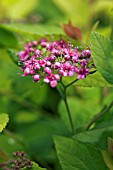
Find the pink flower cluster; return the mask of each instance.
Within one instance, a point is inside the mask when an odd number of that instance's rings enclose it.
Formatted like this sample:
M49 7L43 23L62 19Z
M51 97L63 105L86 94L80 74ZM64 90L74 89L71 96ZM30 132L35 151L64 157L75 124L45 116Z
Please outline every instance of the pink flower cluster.
M44 38L38 41L28 42L25 46L23 51L18 52L19 63L21 64L21 68L23 72L22 76L26 76L31 75L33 79L34 82L39 82L42 77L44 83L49 83L52 88L56 87L59 80L60 81L62 77L63 76L73 76L75 73L77 79L82 79L86 77L89 73L89 72L93 65L91 64L92 62L92 58L90 52L91 51L87 49L85 50L80 50L76 47L75 49L70 43L67 43L63 40L49 42Z

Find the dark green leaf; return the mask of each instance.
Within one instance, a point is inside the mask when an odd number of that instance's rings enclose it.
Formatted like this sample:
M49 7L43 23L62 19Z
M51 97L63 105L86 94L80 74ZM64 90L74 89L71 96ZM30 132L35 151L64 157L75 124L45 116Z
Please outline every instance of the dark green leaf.
M108 168L105 163L102 156L100 151L93 146L89 144L84 144L80 143L75 140L64 137L60 137L58 136L56 137L55 138L55 143L58 156L61 165L63 170L99 170L101 168L103 170L108 170Z
M13 62L17 65L18 65L18 62L17 51L9 49L10 50L7 50L8 53Z
M73 136L73 139L75 139L80 142L85 143L92 144L100 148L105 149L106 149L107 145L107 139L110 135L111 137L113 136L112 131L113 133L113 128L112 123L113 119L111 122L110 121L108 125L107 123L105 124L103 125L105 126L91 130L76 134L77 135Z
M0 47L5 48L17 48L18 47L18 43L16 37L13 33L14 32L8 31L10 30L3 28L1 25L0 30Z
M95 32L92 32L91 35L91 53L94 60L95 65L99 71L102 75L108 82L113 84L113 45L111 41L107 38Z

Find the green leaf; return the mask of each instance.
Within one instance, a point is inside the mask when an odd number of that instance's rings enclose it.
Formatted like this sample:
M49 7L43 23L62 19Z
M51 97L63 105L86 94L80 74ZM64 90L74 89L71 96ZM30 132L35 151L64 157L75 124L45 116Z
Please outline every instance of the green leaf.
M26 41L39 40L39 39L44 37L45 38L51 41L54 40L56 40L63 39L67 41L71 41L74 45L78 46L79 43L79 45L81 44L76 41L69 38L67 38L67 37L63 31L60 26L56 25L48 24L32 24L34 25L26 24L2 24L1 26L0 24L0 28L7 30L12 33L15 34L19 42L20 47L23 47L24 43L26 43ZM13 46L12 48L14 48Z
M101 74L97 71L96 73L89 75L84 79L82 79L75 83L75 85L79 86L90 87L113 87L113 85L106 81Z
M55 143L58 156L61 165L63 170L97 170L101 169L104 170L108 170L108 168L105 163L102 156L100 151L93 146L89 144L83 144L78 142L78 141L64 137L55 136Z
M92 32L91 35L91 41L90 39L91 45L91 53L94 60L95 65L99 71L102 75L108 82L113 84L113 45L111 41L107 38L95 32Z
M9 49L7 51L10 57L15 64L18 65L18 62L17 51Z
M2 113L1 115L0 113L0 132L2 132L4 128L5 128L9 120L9 118L7 114L6 113Z
M7 30L9 33L11 35L15 35L18 40L19 44L20 45L16 46L17 43L14 44L14 43L9 44L10 37L7 41L7 35L5 38L5 35L2 41L1 39L1 43L3 40L4 46L2 47L6 47L14 49L18 48L22 48L24 44L25 42L26 44L26 41L38 40L43 37L49 40L55 40L63 38L63 39L67 39L67 38L64 33L62 29L61 30L60 26L47 25L39 24L29 25L31 24L12 24L6 25L8 24L2 24L1 26L0 24L0 29L2 29L4 33ZM13 36L11 38L12 41L13 37Z
M17 38L16 37L13 33L13 32L10 31L2 27L2 26L1 24L0 31L0 47L5 48L17 48L18 46Z
M47 170L44 168L39 167L39 166L37 163L33 162L32 162L33 166L31 169L32 170ZM21 168L24 170L28 170L28 168Z
M110 122L109 120L109 125L106 121L103 127L99 126L101 127L97 128L87 131L79 133L73 136L73 140L74 139L80 142L94 145L99 148L104 149L106 149L107 145L107 139L110 135L111 137L113 136L112 131L113 133L113 128L112 124L113 120L111 120Z
M113 87L113 85L106 81L101 74L97 71L96 73L91 74L87 76L86 77L86 78L78 80L77 82L72 85L78 86L85 87ZM75 80L77 78L74 76L72 77L67 78L69 77L63 77L63 80L66 85L71 82Z
M13 32L20 34L28 35L27 34L30 36L31 34L32 38L34 36L35 38L37 34L39 36L54 35L58 35L60 38L60 35L64 35L63 30L58 26L48 25L38 24L34 24L33 26L29 24L13 24L7 25L8 24L4 24L0 25L0 27L1 27L10 31ZM50 37L53 38L55 37Z

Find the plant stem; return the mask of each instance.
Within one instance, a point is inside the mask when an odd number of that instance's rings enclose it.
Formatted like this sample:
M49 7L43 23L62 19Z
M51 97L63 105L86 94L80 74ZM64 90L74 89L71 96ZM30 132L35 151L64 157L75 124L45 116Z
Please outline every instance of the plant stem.
M74 128L71 115L70 110L68 105L66 92L67 88L79 80L80 79L75 79L75 80L66 85L62 82L62 81L61 79L60 84L63 86L59 88L57 88L57 89L61 97L64 101L68 115L68 116L70 123L73 135L75 133L74 130ZM89 74L92 74L96 72L98 70L94 70L94 71L89 72Z
M71 114L67 100L67 94L66 96L67 89L65 85L61 82L60 82L63 88L63 90L61 89L59 90L58 88L58 92L59 92L61 96L64 101L64 105L65 104L68 115L69 120L71 127L73 136L74 134L74 128L72 120ZM62 91L62 92L61 93L61 91ZM62 94L63 94L63 95L62 96Z
M77 79L73 81L65 86L66 88L70 86L79 80Z
M80 79L75 79L75 80L71 82L65 86L67 88L79 80ZM98 70L95 70L88 73L90 74L88 75L93 74Z
M73 135L74 135L74 128L71 115L70 111L67 100L67 96L65 96L64 102L65 104L68 115L68 116L70 123Z
M113 100L108 107L106 109L99 113L91 119L86 128L86 131L89 130L89 129L96 120L98 119L103 115L109 110L110 110L113 105Z

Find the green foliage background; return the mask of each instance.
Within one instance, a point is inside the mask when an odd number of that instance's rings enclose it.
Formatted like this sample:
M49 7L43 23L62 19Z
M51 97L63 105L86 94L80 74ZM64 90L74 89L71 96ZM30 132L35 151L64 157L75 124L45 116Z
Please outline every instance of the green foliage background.
M113 164L110 158L105 163L102 159L106 160L106 156L107 140L108 136L113 137L113 108L104 116L97 121L93 127L94 129L88 132L83 132L90 119L108 105L113 99L113 59L110 52L113 47L113 43L105 37L109 38L113 41L113 0L57 0L28 0L15 0L1 0L0 3L0 114L0 131L2 131L8 121L7 114L3 123L2 120L3 113L7 113L9 116L9 122L6 129L0 134L0 164L12 157L12 152L19 150L24 150L29 156L29 158L37 163L43 168L50 170L62 170L57 157L57 153L63 170L85 170L84 160L81 168L79 160L78 163L78 169L73 161L78 159L76 153L80 156L79 149L83 152L89 151L86 156L88 160L93 152L98 159L93 159L98 165L93 165L92 169L88 162L87 166L87 170L95 170L102 166L102 170L113 169ZM48 39L56 39L63 38L73 42L75 46L80 44L80 43L67 37L63 31L60 25L67 23L70 19L74 25L81 29L83 36L83 40L82 45L86 47L91 43L92 44L91 48L95 63L99 71L83 80L78 81L77 83L68 89L68 100L72 115L75 131L78 133L72 139L66 138L71 136L71 131L69 122L64 104L57 90L58 89L53 89L44 84L33 83L30 77L23 78L17 73L21 72L16 64L17 60L13 53L19 51L24 45L27 40L40 39L40 37L45 37ZM104 39L100 34L91 33L91 42L89 36L91 31L95 31L104 35ZM64 79L65 84L71 82L74 78ZM33 169L39 169L37 164ZM55 140L55 145L53 141L53 136ZM69 147L69 152L65 149ZM75 152L73 148L78 148ZM103 52L104 48L107 52ZM69 157L73 154L73 158ZM96 58L98 52L98 59ZM56 145L57 152L56 152L55 147ZM107 55L110 59L106 58Z

